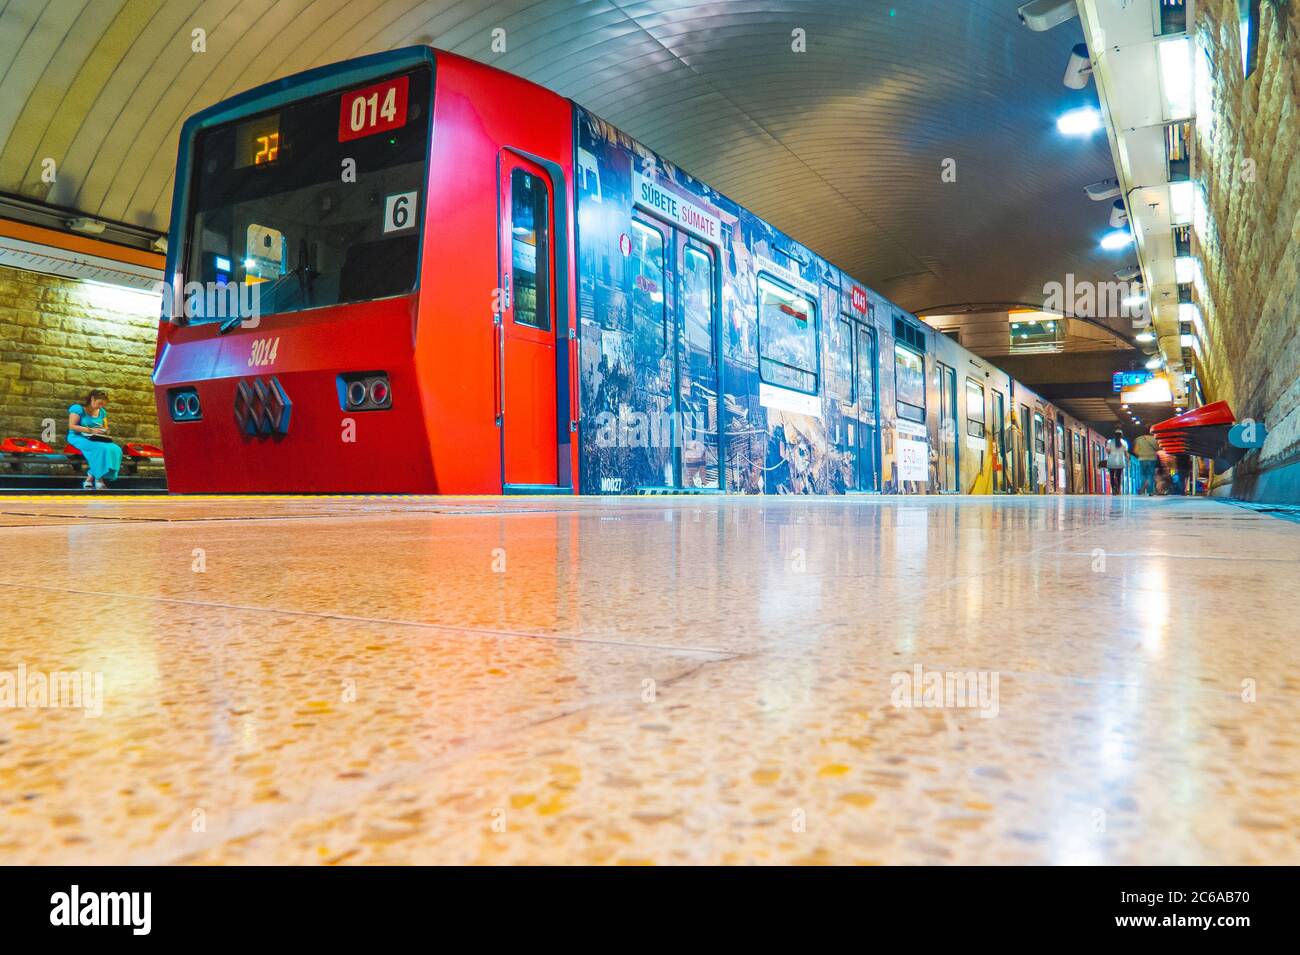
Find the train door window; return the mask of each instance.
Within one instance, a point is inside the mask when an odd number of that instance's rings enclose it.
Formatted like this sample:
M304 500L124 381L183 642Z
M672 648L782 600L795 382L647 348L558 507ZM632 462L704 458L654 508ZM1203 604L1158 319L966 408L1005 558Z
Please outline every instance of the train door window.
M713 363L714 341L713 314L713 294L714 286L712 257L704 251L692 245L687 245L683 253L682 293L684 298L682 305L687 343L694 354L707 356L711 365Z
M841 315L838 320L837 328L839 346L832 348L829 378L829 393L850 404L855 400L854 366L855 324L849 315Z
M1073 435L1072 451L1073 453L1073 462L1076 467L1082 467L1083 463L1083 449L1081 435L1076 432Z
M875 331L866 325L858 324L858 350L856 392L861 417L875 421L876 364Z
M660 230L634 219L631 224L632 252L625 260L630 273L628 285L630 289L634 344L638 356L661 355L667 350L667 332L665 295L664 237Z
M1019 408L1020 429L1021 433L1020 438L1021 447L1018 453L1021 483L1023 485L1027 482L1031 484L1033 478L1031 444L1031 430L1032 424L1028 406L1021 404Z
M949 493L958 491L959 451L956 439L956 430L958 410L957 377L955 369L939 361L938 365L939 382L940 431L938 445L938 461L941 490Z
M818 355L815 305L809 298L779 284L760 274L758 281L758 330L761 379L771 384L813 394L818 392Z
M985 391L983 386L974 379L966 378L966 410L967 434L971 437L982 439L985 435L986 418L985 413Z
M1005 399L1002 393L995 389L993 392L992 423L994 443L994 452L997 456L996 461L998 466L995 470L995 490L1004 491L1007 479L1006 435L1005 428Z
M1045 423L1042 415L1036 412L1033 416L1033 442L1034 452L1038 454L1046 454L1046 446Z
M897 408L897 415L901 418L924 424L926 414L924 360L921 355L902 345L895 343L895 385Z
M718 426L718 364L716 357L715 259L713 248L700 245L680 232L674 232L673 240L677 253L675 302L680 319L677 353L676 410L673 427L681 429L680 440L673 441L677 452L677 483L682 487L719 488L721 477Z
M545 182L528 170L516 168L511 174L511 274L514 322L545 331L550 330L550 275L546 265L550 260L550 217L548 191Z

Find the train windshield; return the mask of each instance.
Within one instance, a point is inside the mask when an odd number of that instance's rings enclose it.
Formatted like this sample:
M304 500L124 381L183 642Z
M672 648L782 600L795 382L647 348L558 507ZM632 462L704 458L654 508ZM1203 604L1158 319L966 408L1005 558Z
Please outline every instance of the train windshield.
M184 281L203 283L206 289L231 289L235 294L187 297L186 308L191 322L216 321L229 315L225 304L239 294L263 316L387 297L412 291L418 278L420 229L424 209L432 74L426 67L365 86L310 99L202 132L194 153Z

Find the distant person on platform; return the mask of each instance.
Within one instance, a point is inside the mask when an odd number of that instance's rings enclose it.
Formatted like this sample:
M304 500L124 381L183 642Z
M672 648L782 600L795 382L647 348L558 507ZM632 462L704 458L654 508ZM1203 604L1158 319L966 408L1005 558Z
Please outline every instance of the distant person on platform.
M1141 484L1137 493L1154 496L1156 492L1156 476L1158 461L1158 443L1152 431L1141 435L1135 440L1133 447L1133 454L1137 458L1140 471Z
M87 396L84 403L69 406L68 440L71 445L81 451L87 463L87 477L82 486L86 489L106 489L106 482L117 479L122 459L122 449L108 437L109 430L106 412L108 393L99 389L93 389Z
M1127 464L1129 446L1123 435L1122 429L1116 429L1114 434L1106 443L1106 465L1109 475L1111 494L1118 495L1122 493L1122 483L1123 473Z
M1176 479L1174 485L1176 494L1185 496L1195 494L1195 484L1193 478L1192 458L1190 454L1184 453L1177 453L1175 457Z

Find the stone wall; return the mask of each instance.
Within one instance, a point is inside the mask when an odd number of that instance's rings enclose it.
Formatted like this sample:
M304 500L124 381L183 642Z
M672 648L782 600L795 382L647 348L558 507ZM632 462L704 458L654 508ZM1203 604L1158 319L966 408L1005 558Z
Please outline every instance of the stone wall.
M1300 40L1300 1L1262 0L1257 67L1249 78L1243 78L1236 0L1200 0L1196 28L1198 41L1208 52L1213 120L1197 117L1196 177L1205 186L1206 206L1195 227L1194 248L1203 262L1204 282L1197 288L1208 341L1202 379L1208 401L1226 399L1238 417L1265 421L1271 432L1264 447L1237 466L1233 473L1233 495L1252 496L1262 471L1275 471L1300 459ZM1300 493L1300 483L1285 482Z
M109 421L115 440L160 443L151 379L159 308L157 296L48 275L0 267L0 437L42 438L48 419L55 421L57 450L66 442L67 406L83 400L86 392L95 386L109 391Z

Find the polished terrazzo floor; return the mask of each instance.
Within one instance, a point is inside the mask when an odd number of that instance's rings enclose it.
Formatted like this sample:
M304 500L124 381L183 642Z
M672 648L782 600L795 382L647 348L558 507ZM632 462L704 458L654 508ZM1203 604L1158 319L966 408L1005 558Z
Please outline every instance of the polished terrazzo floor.
M71 708L0 708L0 863L1300 863L1300 524L1210 500L1074 498L661 498L615 499L282 498L124 499L0 497L0 672L102 674L102 714ZM920 675L972 674L987 696L901 694L920 666Z

